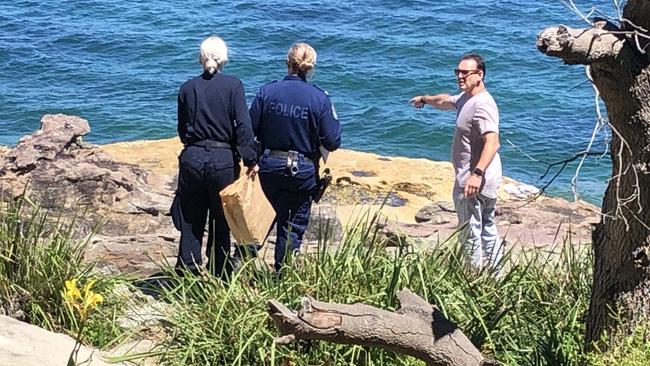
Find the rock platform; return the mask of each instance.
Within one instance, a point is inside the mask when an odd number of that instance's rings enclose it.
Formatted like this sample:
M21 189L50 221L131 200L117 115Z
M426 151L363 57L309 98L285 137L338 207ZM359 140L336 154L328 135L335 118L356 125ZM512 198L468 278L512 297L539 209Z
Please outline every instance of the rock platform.
M96 231L86 252L88 258L98 259L108 271L137 272L143 275L154 273L162 261L175 262L179 234L173 227L168 213L176 186L179 153L183 147L177 138L149 141L124 142L100 146L84 142L83 137L91 131L88 122L78 117L59 114L43 116L39 130L21 139L17 145L0 151L0 190L5 199L20 195L27 186L31 196L38 197L44 208L69 214L85 212L79 220L79 236ZM390 157L350 150L341 149L330 154L327 164L333 175L333 182L320 204L313 207L311 224L307 234L308 247L313 247L319 228L329 223L334 229L339 240L346 227L378 213L381 217L382 232L394 243L414 238L422 245L443 241L456 230L456 220L451 201L453 170L450 163L399 157ZM509 244L523 247L552 248L567 238L578 244L590 242L591 225L598 221L598 208L584 202L570 202L564 199L542 196L534 198L535 188L504 177L497 206L497 226ZM264 251L271 262L273 242L272 238Z

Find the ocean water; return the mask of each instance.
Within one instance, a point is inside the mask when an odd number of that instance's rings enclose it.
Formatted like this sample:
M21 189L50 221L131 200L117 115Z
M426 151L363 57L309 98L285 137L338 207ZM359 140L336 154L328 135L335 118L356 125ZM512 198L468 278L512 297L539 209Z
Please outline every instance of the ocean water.
M453 71L461 55L468 52L482 53L487 63L487 85L500 107L503 174L536 186L544 186L549 178L539 179L551 162L565 159L586 148L596 121L593 90L586 80L583 67L562 65L561 60L542 55L535 47L536 34L548 25L582 26L581 20L558 0L525 1L521 0L391 1L276 1L144 1L140 0L84 1L58 0L22 1L1 1L0 10L0 144L14 145L20 137L37 129L43 113L69 113L89 119L92 131L87 139L96 143L175 137L176 133L176 95L181 82L202 72L198 60L198 46L206 36L217 34L229 44L230 62L224 70L243 79L249 104L258 88L265 83L285 76L284 56L291 43L305 40L318 50L318 65L312 81L330 92L344 129L343 147L389 155L448 160L455 113L413 109L407 102L413 95L458 92ZM611 161L606 157L589 157L581 171L578 186L581 197L599 205L611 170ZM547 189L550 194L571 197L570 181L577 165L574 161ZM606 14L615 15L610 0L576 1L585 11L594 5ZM594 151L606 150L607 132L597 135Z

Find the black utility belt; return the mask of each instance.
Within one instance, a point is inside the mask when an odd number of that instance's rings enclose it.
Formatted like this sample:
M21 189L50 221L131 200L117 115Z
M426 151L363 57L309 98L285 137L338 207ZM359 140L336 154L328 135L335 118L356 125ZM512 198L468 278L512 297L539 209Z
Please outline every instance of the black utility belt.
M215 141L211 140L202 140L195 142L186 144L186 148L188 146L197 146L202 147L219 148L229 149L231 148L231 144L226 142Z
M270 157L292 160L299 158L301 158L306 162L313 164L313 161L309 158L305 156L301 153L295 151L269 150L268 155Z

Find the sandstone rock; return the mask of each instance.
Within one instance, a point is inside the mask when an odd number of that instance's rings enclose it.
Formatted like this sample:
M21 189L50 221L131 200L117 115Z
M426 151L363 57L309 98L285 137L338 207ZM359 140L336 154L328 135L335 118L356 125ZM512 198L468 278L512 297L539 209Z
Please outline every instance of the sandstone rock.
M514 210L510 205L505 205L503 206L497 206L496 211L496 217L498 217L499 221L504 223L513 224L517 225L522 223L522 215Z
M322 239L327 237L329 242L337 243L340 242L343 236L343 228L340 220L335 210L331 205L325 204L314 204L312 206L309 224L304 236L304 239L310 241L318 241L319 237Z
M389 246L397 246L402 245L412 239L422 239L431 237L438 231L432 223L418 223L416 224L400 223L390 220L388 220L382 228L381 233L387 237Z
M531 185L526 184L517 182L508 182L502 185L501 189L510 196L511 199L515 199L524 200L539 194L539 189Z
M149 328L147 329L163 327L162 326L171 324L169 320L170 314L171 314L170 305L163 302L150 301L150 302L129 308L115 321L121 328L128 329Z
M75 340L71 337L63 334L53 333L30 324L24 323L6 316L0 315L0 352L0 365L15 366L66 365L70 354L75 344ZM110 365L102 360L103 354L97 350L82 346L77 357L79 362L90 360L83 365L93 366L106 366ZM125 365L125 363L117 363L117 365Z
M80 218L82 227L86 228L85 233L102 221L102 233L112 235L152 233L169 224L165 215L171 203L173 188L169 186L170 178L162 178L135 165L114 161L97 146L81 142L81 137L91 131L87 121L78 117L58 114L44 116L41 121L41 128L31 135L23 137L15 147L4 154L0 170L0 190L6 199L20 195L29 183L29 194L46 208L71 215L86 210L91 213Z
M159 343L158 339L164 337L164 335L148 335L156 339L155 340L147 339L131 340L117 346L116 348L106 351L106 354L111 357L119 357L138 356L129 365L148 366L156 366L160 365L155 356L151 357L141 358L139 355L155 352L155 348Z
M15 170L22 171L32 169L41 160L52 160L58 155L65 152L74 144L81 145L81 137L89 132L90 128L87 120L74 116L68 116L61 114L55 115L45 115L41 120L41 128L31 135L21 138L16 148L4 156L13 163Z
M156 234L144 234L129 236L95 235L88 245L84 254L87 259L98 261L98 269L107 273L133 273L145 277L160 271L160 265L167 262L174 266L178 250L178 242L179 234L172 227Z
M434 224L443 224L451 222L455 216L455 209L452 203L444 201L439 201L434 203L428 204L423 207L416 213L415 217L415 221L419 223L424 222L431 222Z

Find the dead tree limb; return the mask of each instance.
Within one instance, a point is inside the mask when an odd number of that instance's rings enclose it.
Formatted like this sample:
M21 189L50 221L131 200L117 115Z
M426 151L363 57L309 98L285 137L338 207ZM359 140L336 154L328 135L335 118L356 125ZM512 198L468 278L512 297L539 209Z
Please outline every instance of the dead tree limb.
M545 54L562 58L568 64L590 64L596 61L607 58L612 59L619 55L625 44L625 37L618 32L610 29L611 27L609 23L600 23L600 27L596 27L589 29L573 29L563 25L548 28L538 34L537 46L539 50Z
M485 365L489 363L456 325L444 317L437 307L424 300L407 289L403 289L398 295L401 306L395 313L363 304L341 304L322 302L309 297L303 297L301 310L295 312L273 299L268 302L268 311L283 336L277 339L277 343L288 343L295 339L324 340L336 343L376 346L398 353L410 355L424 361L433 366L460 365L474 366Z

